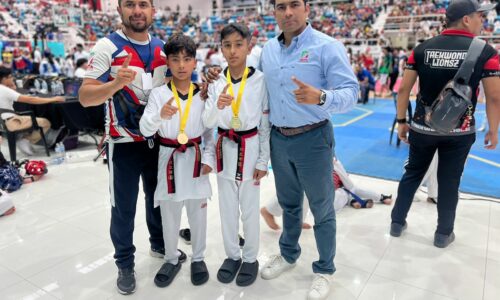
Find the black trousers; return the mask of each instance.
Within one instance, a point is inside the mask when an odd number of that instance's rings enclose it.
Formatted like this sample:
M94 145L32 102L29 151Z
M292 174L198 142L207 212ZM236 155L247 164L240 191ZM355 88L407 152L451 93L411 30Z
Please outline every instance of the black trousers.
M159 146L155 142L155 147L150 149L147 142L131 142L129 143L119 143L111 145L108 151L110 178L110 192L113 205L111 211L111 219L110 232L115 251L114 257L118 268L134 267L134 254L136 249L133 243L134 220L135 218L140 178L142 178L143 188L145 196L145 207L147 227L150 234L150 239L151 247L158 249L164 247L160 207L154 208L154 194L157 183L157 177Z
M393 223L404 224L415 194L433 158L435 151L438 151L438 202L437 206L438 212L438 219L437 232L443 234L449 235L453 232L456 209L458 201L458 190L466 159L472 146L475 141L475 134L459 136L435 136L423 134L414 131L410 131L409 138L410 147L408 164L405 168L405 172L399 184L397 198L391 215Z

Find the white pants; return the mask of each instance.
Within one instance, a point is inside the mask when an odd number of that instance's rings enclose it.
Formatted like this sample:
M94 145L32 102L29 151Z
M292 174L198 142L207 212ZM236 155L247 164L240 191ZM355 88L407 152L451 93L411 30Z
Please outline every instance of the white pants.
M176 265L178 262L178 255L177 248L179 236L180 223L182 214L182 209L185 205L189 224L191 236L192 250L193 251L191 262L204 261L204 254L206 247L207 208L207 199L195 199L177 202L173 201L160 201L160 207L162 219L162 223L165 246L165 262L166 262Z
M343 208L347 205L351 197L344 189L335 189L334 209L337 214L342 208ZM273 216L278 217L282 216L283 210L279 204L276 195L266 206L266 208ZM303 223L306 218L308 214L309 210L309 202L306 196L304 196L303 207Z
M227 257L233 260L238 260L242 257L243 262L252 263L256 261L259 249L260 215L259 211L260 207L260 186L254 184L254 180L249 180L241 182L218 177L218 184L219 202L221 225L225 250ZM241 218L245 240L245 244L242 253L239 246L239 229L240 209L241 211Z

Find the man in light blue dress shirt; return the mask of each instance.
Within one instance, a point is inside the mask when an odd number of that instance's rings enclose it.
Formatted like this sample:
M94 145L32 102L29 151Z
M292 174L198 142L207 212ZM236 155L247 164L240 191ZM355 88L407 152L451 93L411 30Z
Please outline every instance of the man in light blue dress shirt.
M344 46L338 41L314 29L306 22L311 8L306 0L274 0L275 16L278 24L283 32L279 37L271 40L264 46L261 59L261 68L264 74L269 94L270 120L273 126L271 137L271 161L273 168L278 199L283 211L283 231L280 238L280 255L273 256L261 272L262 278L267 279L275 278L294 266L301 253L301 249L298 243L302 227L302 216L303 196L305 192L309 200L310 208L315 220L314 231L319 257L312 265L313 271L316 275L308 295L308 299L325 299L328 295L332 275L335 271L334 261L336 241L336 220L333 206L334 188L332 179L334 147L333 127L330 121L331 113L340 113L352 109L358 99L359 85L351 67Z

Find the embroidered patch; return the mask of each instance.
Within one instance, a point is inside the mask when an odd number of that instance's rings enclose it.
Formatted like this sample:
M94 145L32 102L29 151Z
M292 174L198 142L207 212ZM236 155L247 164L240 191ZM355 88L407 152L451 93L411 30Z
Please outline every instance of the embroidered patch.
M309 51L307 50L303 50L300 55L300 57L299 61L303 63L305 63L309 62Z

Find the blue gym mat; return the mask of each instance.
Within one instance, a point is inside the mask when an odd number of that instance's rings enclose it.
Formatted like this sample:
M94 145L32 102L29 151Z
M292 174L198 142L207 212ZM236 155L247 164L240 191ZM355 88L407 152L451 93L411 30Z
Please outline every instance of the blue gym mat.
M396 131L393 137L392 145L389 145L390 130L395 114L395 107L392 100L381 100L377 99L375 103L371 102L366 105L357 104L356 108L347 113L334 115L332 119L334 127L336 147L335 148L336 154L342 162L348 172L363 175L385 179L399 181L403 173L403 165L408 156L408 145L401 143L400 147L396 147ZM459 191L486 196L500 198L500 147L491 151L483 148L485 132L478 132L476 139L466 164ZM485 109L484 104L478 104L475 116L479 127L485 117Z

